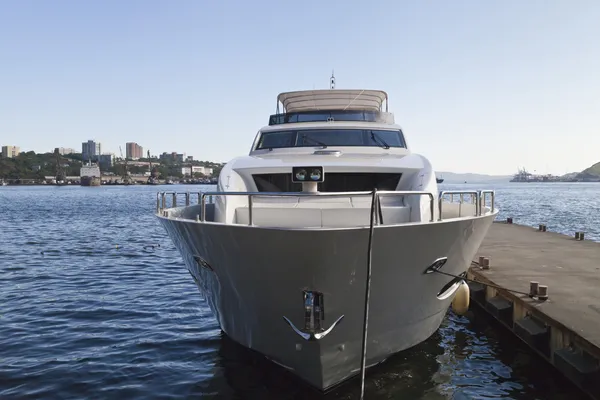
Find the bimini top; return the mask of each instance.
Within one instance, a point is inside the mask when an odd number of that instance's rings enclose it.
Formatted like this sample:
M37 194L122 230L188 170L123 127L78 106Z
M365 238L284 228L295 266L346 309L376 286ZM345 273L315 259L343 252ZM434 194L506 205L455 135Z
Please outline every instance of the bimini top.
M323 90L314 90L287 92L279 94L277 101L282 103L285 113L289 113L324 110L353 110L376 111L382 111L383 102L386 101L386 113L387 111L387 93L379 90L347 89L325 89Z

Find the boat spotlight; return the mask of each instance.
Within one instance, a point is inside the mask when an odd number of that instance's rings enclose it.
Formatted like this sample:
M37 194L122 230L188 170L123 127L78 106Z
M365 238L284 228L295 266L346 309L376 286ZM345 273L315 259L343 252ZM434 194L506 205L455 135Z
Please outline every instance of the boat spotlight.
M324 182L324 172L323 167L292 167L292 180L294 183L311 182Z
M294 175L297 181L306 181L306 177L307 173L306 170L302 169L299 169Z
M321 179L321 171L318 169L314 169L311 171L311 175L310 177L312 181L320 181Z

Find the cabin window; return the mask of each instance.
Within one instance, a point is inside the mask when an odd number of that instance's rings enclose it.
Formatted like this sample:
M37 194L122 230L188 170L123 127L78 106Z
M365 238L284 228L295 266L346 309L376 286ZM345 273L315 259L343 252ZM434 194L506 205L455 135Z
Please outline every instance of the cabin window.
M354 121L377 122L384 122L385 118L380 112L376 111L350 110L334 110L332 111L319 111L297 112L271 115L269 119L269 125L276 125L292 123L313 122L323 122L331 119L337 121Z
M291 131L287 132L279 132L279 135L262 134L258 145L258 149L277 148L294 147L295 134Z
M406 147L403 135L400 130L382 130L360 129L304 129L300 130L288 130L264 132L261 135L256 150L266 149L296 147L316 147L339 146L377 146L387 148L391 147L402 148Z

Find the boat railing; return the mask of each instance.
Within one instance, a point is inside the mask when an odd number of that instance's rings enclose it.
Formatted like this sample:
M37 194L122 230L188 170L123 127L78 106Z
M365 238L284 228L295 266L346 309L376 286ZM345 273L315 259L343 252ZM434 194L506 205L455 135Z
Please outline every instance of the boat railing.
M206 217L206 204L212 204L215 197L232 196L245 196L248 200L248 219L249 225L253 225L253 206L255 197L330 197L372 196L373 192L369 191L349 192L318 192L314 193L306 192L191 192L157 192L157 213L164 212L167 208L173 208L178 207L177 197L183 194L185 201L185 206L190 206L195 199L196 204L200 204L201 208L199 221L204 222ZM488 194L490 198L491 211L494 212L495 198L495 192L490 190L470 191L440 191L438 198L439 221L443 221L443 213L444 199L449 195L451 204L457 196L459 200L459 217L462 217L462 204L468 202L475 205L475 216L481 216L486 206L486 199ZM381 211L381 205L379 201L379 196L428 196L430 205L430 222L434 222L435 197L433 193L424 191L377 191L376 196L377 206ZM172 198L170 207L167 201L168 195Z
M190 206L192 202L192 196L196 196L197 200L197 204L201 204L201 199L203 192L192 192L188 191L184 192L164 191L166 192L157 192L156 207L158 213L167 208L173 208L178 207L178 196L183 195L185 199L185 206ZM171 207L167 207L167 196L170 196L172 199ZM212 203L212 196L210 196L210 203Z
M374 192L368 191L362 191L358 192L318 192L314 193L308 192L207 192L202 194L201 199L201 221L204 222L205 216L206 196L248 196L248 219L249 225L253 225L253 198L266 196L273 197L327 197L331 198L339 197L364 196L372 196ZM432 192L418 191L376 191L376 205L379 212L382 208L378 198L383 195L414 196L428 196L430 201L430 222L434 221L434 216L435 198ZM377 224L379 224L379 220L376 216L377 220ZM380 215L380 213L375 215Z
M491 212L493 212L495 208L495 191L493 190L481 190L480 193L480 203L479 201L480 214L482 213L484 208L487 206L486 201L487 196L485 195L489 195L490 199L490 208Z
M449 203L455 203L455 200L458 196L459 202L458 200L459 207L457 216L462 217L462 209L463 204L470 204L475 206L475 216L480 216L484 214L484 211L487 205L487 198L490 197L490 209L493 213L495 205L495 191L491 190L467 190L463 191L457 190L455 191L441 191L438 198L439 216L439 220L442 220L443 210L443 205L447 204L444 200L449 199Z
M205 222L207 198L209 204L213 202L213 197L228 196L246 196L248 199L248 213L249 225L253 225L253 211L254 197L330 197L372 196L373 192L369 191L347 192L318 192L314 193L310 192L213 192L161 192L157 193L157 213L159 213L167 208L167 196L172 196L172 202L171 208L177 207L177 201L178 195L185 195L185 206L191 205L192 196L196 195L201 208L200 219L201 222ZM428 196L430 204L430 222L434 221L435 198L433 193L422 191L377 191L377 206L380 211L381 207L379 200L379 196L393 195L402 196Z

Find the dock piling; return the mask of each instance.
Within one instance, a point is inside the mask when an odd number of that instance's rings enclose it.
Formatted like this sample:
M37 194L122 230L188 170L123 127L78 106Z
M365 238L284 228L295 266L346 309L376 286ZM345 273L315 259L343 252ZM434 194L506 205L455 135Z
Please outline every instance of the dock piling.
M538 296L537 296L539 300L544 301L548 299L548 293L547 295L548 287L549 286L543 285L539 285L538 288Z
M483 264L482 269L487 270L491 269L490 268L490 261L489 257L484 257L483 260Z
M511 224L513 223L513 219L512 217L508 217L506 221L507 224Z
M534 281L530 281L530 296L533 297L538 295L539 283L540 282Z

